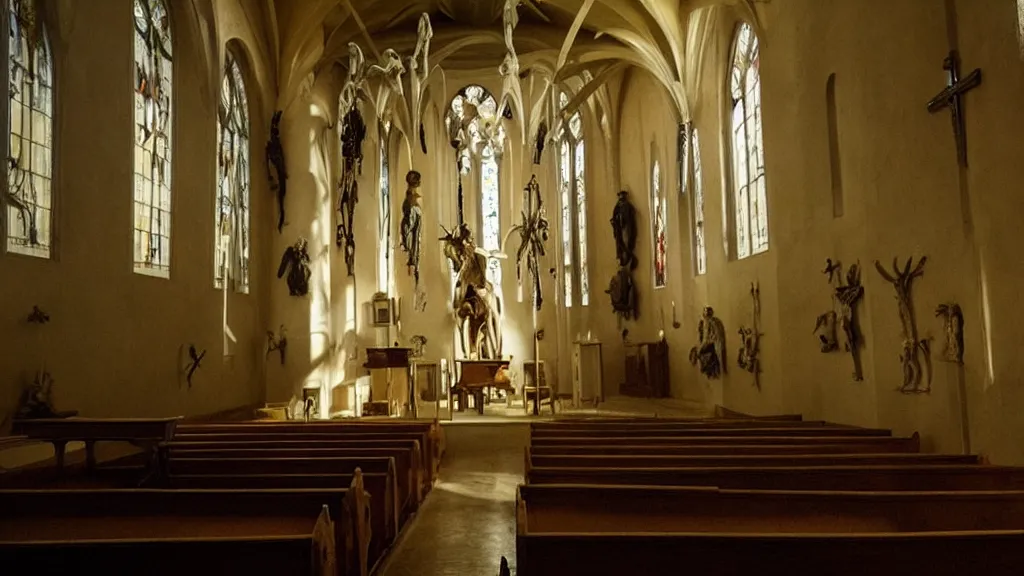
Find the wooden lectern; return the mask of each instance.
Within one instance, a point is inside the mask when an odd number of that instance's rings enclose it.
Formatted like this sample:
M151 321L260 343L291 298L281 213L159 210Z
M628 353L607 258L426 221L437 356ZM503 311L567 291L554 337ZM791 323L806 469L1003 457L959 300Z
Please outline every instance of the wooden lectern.
M388 347L386 348L367 348L367 360L364 366L370 371L371 383L370 401L363 405L363 415L402 415L410 410L415 411L415 402L412 401L410 393L410 348Z

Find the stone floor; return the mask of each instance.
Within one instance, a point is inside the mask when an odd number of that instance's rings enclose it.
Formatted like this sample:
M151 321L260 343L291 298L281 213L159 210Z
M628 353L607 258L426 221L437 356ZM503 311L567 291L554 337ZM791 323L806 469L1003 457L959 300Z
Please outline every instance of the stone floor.
M446 426L446 451L439 480L379 572L385 576L497 576L501 557L507 557L514 572L515 550L514 506L516 489L523 479L524 449L528 440L528 425L521 423L496 421L492 423L464 423Z

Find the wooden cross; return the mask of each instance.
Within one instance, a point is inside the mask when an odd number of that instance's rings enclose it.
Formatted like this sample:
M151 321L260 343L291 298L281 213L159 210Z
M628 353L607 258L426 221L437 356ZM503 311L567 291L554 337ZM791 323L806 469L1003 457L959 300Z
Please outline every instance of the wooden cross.
M928 112L935 113L946 108L951 109L954 135L956 142L959 165L967 167L966 130L961 99L966 92L980 85L982 81L980 69L976 69L961 80L959 76L959 54L953 49L943 63L943 69L947 71L948 77L947 87L928 103Z

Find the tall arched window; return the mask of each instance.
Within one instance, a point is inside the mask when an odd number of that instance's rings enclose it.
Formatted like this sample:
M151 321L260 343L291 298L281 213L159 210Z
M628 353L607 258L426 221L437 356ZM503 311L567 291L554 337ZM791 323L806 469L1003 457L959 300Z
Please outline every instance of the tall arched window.
M654 282L654 288L667 286L667 277L666 228L667 212L666 199L663 194L661 168L659 160L654 156L651 172L651 178L650 189L651 199L650 203L651 209L652 235Z
M0 195L7 251L44 258L51 258L53 238L53 192L52 185L53 163L53 62L47 32L34 10L35 3L24 0L8 0L9 22L8 64L9 68L9 137L7 186L5 194Z
M707 256L704 214L704 197L699 131L694 127L691 132L690 143L690 149L692 153L693 181L692 189L693 195L694 241L696 275L704 275L707 271Z
M170 269L171 233L171 176L173 77L171 23L165 0L134 0L135 58L134 110L135 128L134 173L134 271L168 278Z
M737 30L730 79L733 105L732 112L733 209L735 222L736 257L743 258L766 251L768 247L768 222L762 128L761 99L759 67L759 42L750 25L743 22Z
M469 85L458 92L451 103L445 120L451 141L456 148L459 163L460 187L468 185L472 191L472 181L461 179L462 175L470 174L475 167L479 172L476 182L479 187L480 206L479 233L474 235L478 246L489 251L501 250L502 235L500 215L501 207L500 165L505 141L505 132L498 117L497 104L492 94L480 85ZM487 266L487 277L494 285L497 292L501 291L502 271L499 259L489 258ZM460 195L459 215L463 209Z
M378 210L380 250L378 256L378 291L385 294L389 293L391 261L392 257L390 226L391 222L390 165L389 149L390 121L378 123L379 137L379 179L380 193Z
M217 240L216 251L215 284L219 289L229 283L239 292L247 293L249 289L250 235L250 127L247 97L243 75L237 59L232 52L227 51L225 61L225 71L222 82L220 109L218 120L218 145L217 149L218 191L215 236Z
M578 109L569 119L567 126L563 126L558 136L559 146L559 183L562 206L563 277L565 305L571 307L575 299L574 286L579 286L579 303L584 306L589 305L589 280L587 250L587 197L585 173L586 157L582 118ZM565 93L560 93L560 107L564 110L569 103L569 96Z

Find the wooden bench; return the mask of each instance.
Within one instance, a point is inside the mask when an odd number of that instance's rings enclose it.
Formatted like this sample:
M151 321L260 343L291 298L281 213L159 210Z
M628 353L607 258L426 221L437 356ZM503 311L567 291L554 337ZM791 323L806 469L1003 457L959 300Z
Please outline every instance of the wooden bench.
M703 487L560 485L536 485L520 486L516 505L526 511L527 525L538 532L687 532L787 534L963 531L1024 529L1024 491L883 492L773 491L722 489Z
M756 445L799 444L803 445L842 444L887 445L893 443L910 442L919 447L919 440L916 435L910 438L859 436L761 436L754 435L746 436L698 436L686 437L658 436L653 437L637 436L615 437L545 437L531 436L531 446L599 446L638 445L711 445L728 446L737 444Z
M221 538L246 540L264 537L307 537L320 520L324 506L335 521L329 531L334 549L323 552L337 558L338 573L366 576L369 538L369 505L358 473L349 489L226 490L0 490L0 507L5 513L0 519L0 543L16 553L27 544L42 542L72 544L98 540L109 541L102 547L117 546L111 540L174 540L190 538L209 539ZM193 558L191 573L203 569L202 558ZM160 564L164 558L150 558L151 563Z
M842 427L760 427L735 428L731 427L709 428L680 426L676 427L654 427L650 429L642 427L630 427L613 431L578 429L539 429L530 431L532 438L588 438L665 437L679 438L724 436L735 437L760 436L775 437L827 437L831 436L850 437L888 437L892 435L891 430Z
M218 444L219 448L203 449L184 448L175 444L168 445L168 458L172 461L177 458L202 459L251 459L296 458L302 459L315 458L350 458L354 459L380 457L394 458L395 464L396 487L402 498L401 502L409 508L399 511L404 517L415 512L423 498L425 482L421 467L422 462L418 449L373 447L369 448L272 448L252 447L248 444L239 443L234 445Z
M379 424L351 424L347 423L303 424L273 422L243 424L182 425L173 440L184 442L206 441L210 442L267 441L316 441L343 439L353 441L388 440L415 440L420 443L424 470L428 470L431 486L437 475L443 450L443 434L439 426L435 427L427 424L405 425L389 428Z
M218 490L233 489L290 489L333 488L350 486L355 478L354 474L254 474L250 475L179 475L168 478L166 487L172 489L214 489ZM397 508L397 496L392 474L364 473L362 479L365 491L369 495L370 517L370 538L367 564L371 574L395 539L401 527Z
M660 420L616 422L606 421L561 421L531 422L531 431L576 430L596 430L609 431L643 429L662 429L666 430L677 429L697 429L704 428L709 429L732 428L824 428L863 429L858 427L836 424L824 421L812 421L784 422L757 420L688 420L668 421Z
M666 455L662 454L632 455L536 455L527 447L526 452L527 470L534 467L589 468L681 468L704 467L768 467L791 466L836 466L901 465L925 466L930 465L961 465L984 464L983 459L975 455L916 454L784 454L740 455L730 454L708 455Z
M712 486L721 488L777 490L876 491L897 491L1024 490L1024 467L1015 467L984 465L955 465L951 466L848 466L792 467L676 468L640 468L634 469L602 468L534 467L527 472L526 483L553 484L650 485L673 486Z
M734 576L738 574L785 574L795 576L852 576L902 574L926 574L930 576L1018 576L1024 563L1024 531L942 532L911 534L846 534L790 535L623 533L545 533L531 530L525 522L520 522L516 540L517 576L550 576L645 575L685 573L706 576Z
M96 467L95 443L99 441L119 441L128 442L141 448L149 454L151 465L156 463L157 447L172 438L180 418L121 418L117 419L99 418L74 418L20 419L14 421L14 432L33 439L44 440L53 444L58 471L64 470L66 443L74 441L85 442L87 467L91 472Z
M883 453L904 454L918 453L919 447L916 442L910 442L903 438L894 438L892 443L882 443L876 442L864 444L853 443L841 444L765 444L759 445L737 444L730 445L726 444L695 445L683 444L626 445L544 446L535 446L531 448L533 455L635 455L654 454L677 455L713 455L720 454L743 455L770 454L879 454Z

